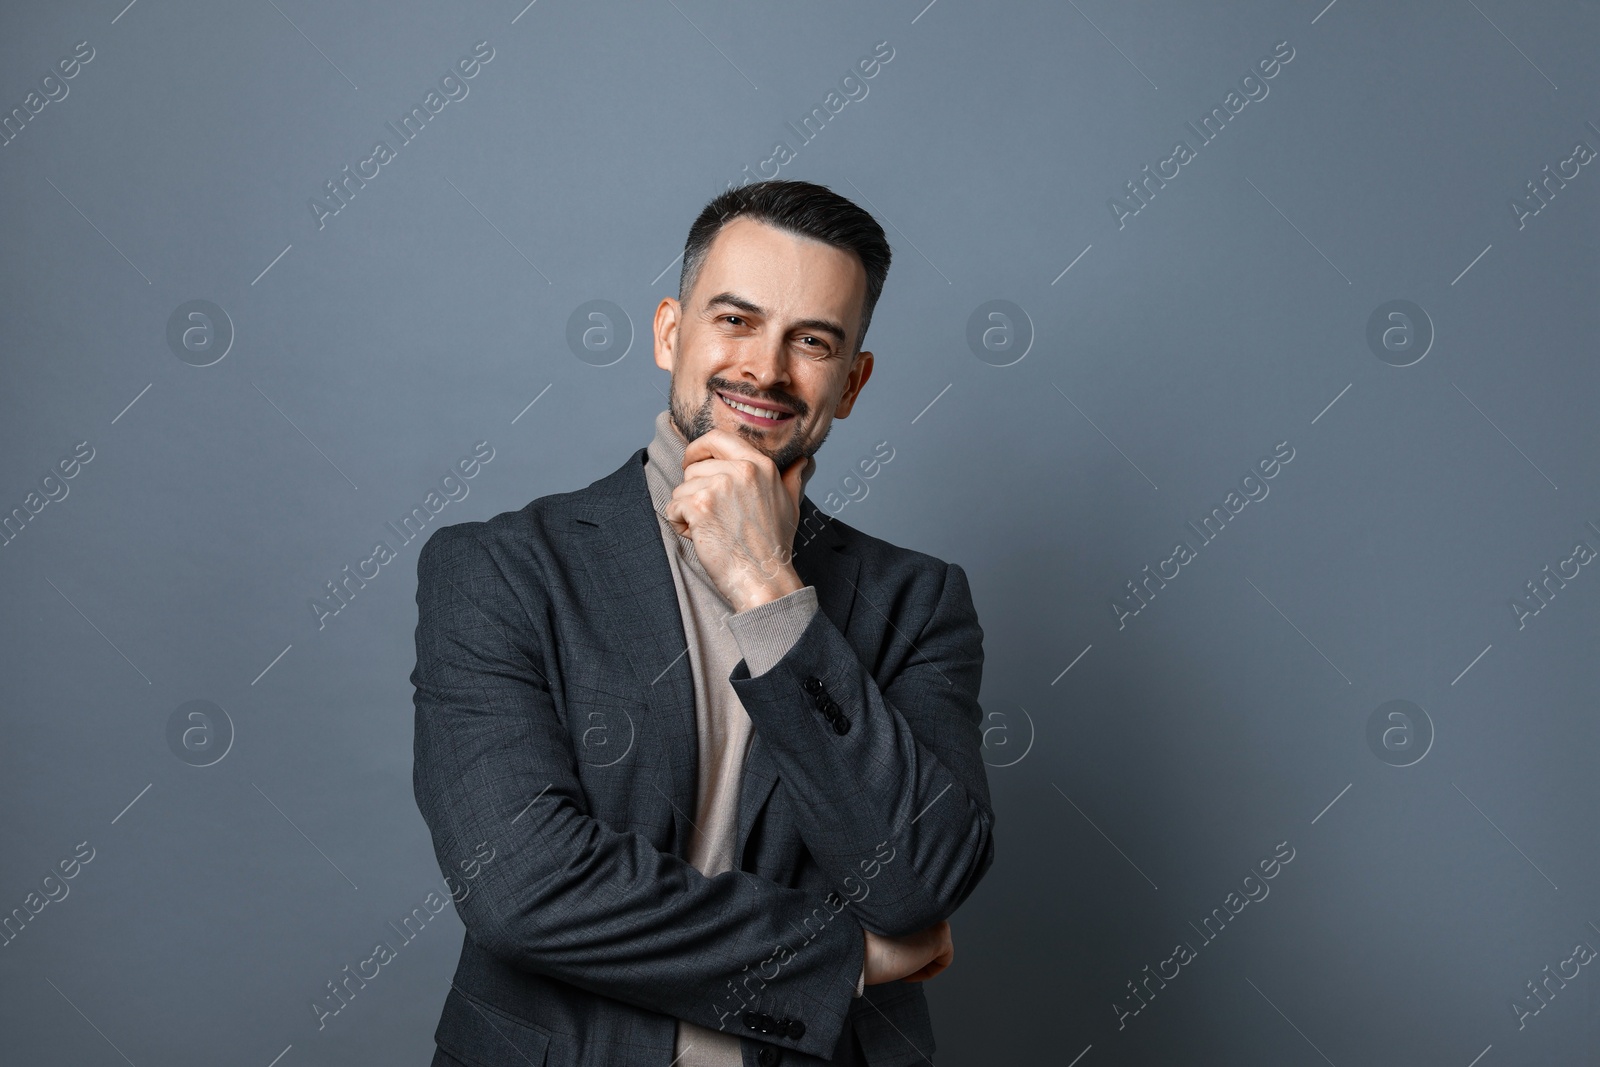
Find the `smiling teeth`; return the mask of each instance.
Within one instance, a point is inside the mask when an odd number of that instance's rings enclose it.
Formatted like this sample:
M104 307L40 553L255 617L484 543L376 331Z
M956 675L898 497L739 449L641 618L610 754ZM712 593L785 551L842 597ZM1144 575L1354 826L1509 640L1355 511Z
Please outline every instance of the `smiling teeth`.
M759 417L773 419L782 417L782 413L775 413L769 409L757 408L749 405L738 403L719 393L725 403L737 410Z

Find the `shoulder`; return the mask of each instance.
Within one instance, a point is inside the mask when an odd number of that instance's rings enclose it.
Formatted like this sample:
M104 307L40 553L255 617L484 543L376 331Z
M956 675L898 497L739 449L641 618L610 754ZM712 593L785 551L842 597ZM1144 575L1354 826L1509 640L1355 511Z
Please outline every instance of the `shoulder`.
M873 586L902 602L922 603L932 607L954 594L962 607L970 608L970 595L964 570L959 565L926 552L895 544L818 511L824 517L835 548L851 556L859 562L860 585L865 590Z
M620 468L582 488L544 495L515 510L508 510L483 520L464 521L434 529L424 544L418 559L419 575L434 566L459 566L465 559L490 559L504 571L551 554L572 535L576 523L589 522L626 503L630 489L643 492L643 477L639 459L642 448L631 455Z

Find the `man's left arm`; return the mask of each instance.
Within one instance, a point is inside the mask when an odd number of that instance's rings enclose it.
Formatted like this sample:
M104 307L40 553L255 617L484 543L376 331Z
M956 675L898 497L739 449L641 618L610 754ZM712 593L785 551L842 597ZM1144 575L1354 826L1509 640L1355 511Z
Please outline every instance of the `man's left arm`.
M815 588L808 587L727 617L744 655L729 680L778 767L781 784L793 800L799 831L813 857L833 878L863 927L882 936L906 936L950 917L993 863L993 816L981 750L979 691L983 661L982 636L963 569L948 563L925 623L911 633L912 619L890 619L891 641L900 639L903 665L881 690L838 627L816 607Z

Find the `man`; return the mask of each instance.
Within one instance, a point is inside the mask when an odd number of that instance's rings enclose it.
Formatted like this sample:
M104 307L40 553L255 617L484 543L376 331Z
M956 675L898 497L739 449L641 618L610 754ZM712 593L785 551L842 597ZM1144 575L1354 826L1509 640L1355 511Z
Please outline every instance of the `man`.
M689 232L677 299L662 299L654 319L655 362L671 374L669 407L656 417L654 438L613 473L578 491L541 497L519 511L437 529L419 554L414 790L467 934L436 1034L435 1064L678 1067L932 1063L934 1041L921 985L953 958L948 920L993 863L993 817L980 750L982 635L962 568L866 535L822 513L802 491L833 419L847 417L872 371L873 353L860 349L891 258L882 229L854 203L810 182L766 181L727 191L707 205Z

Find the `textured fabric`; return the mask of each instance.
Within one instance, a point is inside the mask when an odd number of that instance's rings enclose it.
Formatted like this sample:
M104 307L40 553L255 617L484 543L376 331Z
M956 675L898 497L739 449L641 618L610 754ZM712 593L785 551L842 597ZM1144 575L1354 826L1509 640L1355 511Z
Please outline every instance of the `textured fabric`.
M742 659L727 678L753 726L739 790L731 869L708 878L689 861L699 777L695 697L672 571L646 482L644 447L614 471L580 490L543 496L517 511L435 529L418 554L413 780L417 802L465 929L460 959L434 1035L440 1054L476 1064L544 1062L549 1067L670 1066L678 1020L741 1034L746 1067L767 1047L788 1067L859 1061L877 1067L930 1062L936 1049L922 984L890 982L853 994L863 961L863 924L888 935L910 934L954 913L993 863L993 815L981 752L982 636L963 569L836 522L803 497L794 565L818 606L783 658L758 674Z
M743 657L752 673L764 673L790 649L816 610L816 590L809 586L741 613L734 613L700 562L692 540L676 532L664 514L673 492L684 480L683 463L687 442L665 409L655 419L655 434L647 448L646 477L673 577L694 688L698 750L697 798L687 858L703 875L712 876L731 870L739 787L751 731L750 721L727 678ZM676 1067L743 1067L742 1044L737 1030L719 1031L680 1019L674 1051ZM802 474L803 485L814 466Z

